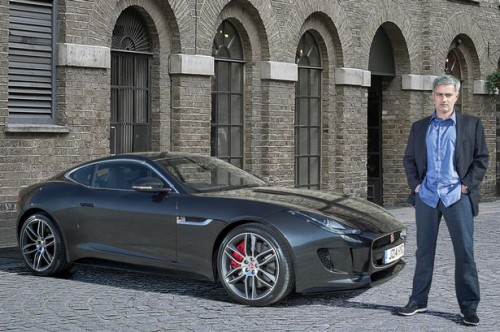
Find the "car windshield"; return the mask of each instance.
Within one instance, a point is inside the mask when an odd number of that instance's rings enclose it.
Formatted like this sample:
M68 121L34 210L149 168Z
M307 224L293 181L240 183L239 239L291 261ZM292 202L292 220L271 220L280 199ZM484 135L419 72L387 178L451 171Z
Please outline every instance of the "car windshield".
M178 155L169 155L154 161L180 182L197 191L207 191L228 190L249 187L262 186L267 184L260 179L235 166L221 160L213 157L193 155L194 156Z

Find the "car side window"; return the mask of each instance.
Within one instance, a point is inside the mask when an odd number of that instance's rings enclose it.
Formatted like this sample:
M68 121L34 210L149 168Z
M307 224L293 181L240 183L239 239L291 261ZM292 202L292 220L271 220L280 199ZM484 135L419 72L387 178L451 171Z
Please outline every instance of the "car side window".
M92 187L99 188L108 189L129 190L133 190L133 183L138 179L145 177L158 177L153 170L141 164L132 162L108 162L95 165L97 166Z
M70 174L69 177L70 178L75 181L81 184L86 186L90 186L91 184L92 177L94 168L94 165L90 165L78 169Z

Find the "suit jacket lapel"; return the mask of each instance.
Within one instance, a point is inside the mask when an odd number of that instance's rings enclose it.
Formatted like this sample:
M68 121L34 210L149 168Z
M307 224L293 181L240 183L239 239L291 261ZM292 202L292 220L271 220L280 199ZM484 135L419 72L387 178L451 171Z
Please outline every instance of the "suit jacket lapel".
M423 124L425 125L419 127L418 129L417 138L421 141L419 152L417 156L417 158L422 158L423 160L423 165L427 165L427 160L426 139L427 133L430 123L431 116L424 118Z
M460 144L463 142L464 138L465 132L463 129L463 118L460 114L456 114L456 140L455 145L454 162L455 168L456 168L459 157L460 148Z

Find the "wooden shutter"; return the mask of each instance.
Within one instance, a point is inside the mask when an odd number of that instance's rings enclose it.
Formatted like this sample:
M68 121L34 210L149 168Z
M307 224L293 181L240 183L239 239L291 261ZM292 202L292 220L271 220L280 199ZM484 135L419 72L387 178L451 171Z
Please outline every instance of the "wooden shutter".
M53 99L53 77L54 73L53 58L54 54L53 29L53 7L52 0L9 0L9 53L8 57L9 63L8 98L9 117L18 119L22 122L47 123L52 121Z

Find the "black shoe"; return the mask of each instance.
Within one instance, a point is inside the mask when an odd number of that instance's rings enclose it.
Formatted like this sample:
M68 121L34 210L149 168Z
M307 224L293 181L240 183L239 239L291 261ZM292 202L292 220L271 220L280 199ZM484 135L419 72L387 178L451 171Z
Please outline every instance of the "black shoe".
M427 310L427 306L425 305L420 305L414 301L410 301L405 307L400 308L397 312L400 315L406 316L410 316L415 314L417 313L426 312Z
M479 319L475 310L469 310L465 312L461 312L461 314L463 318L463 323L467 325L476 326L479 324Z

